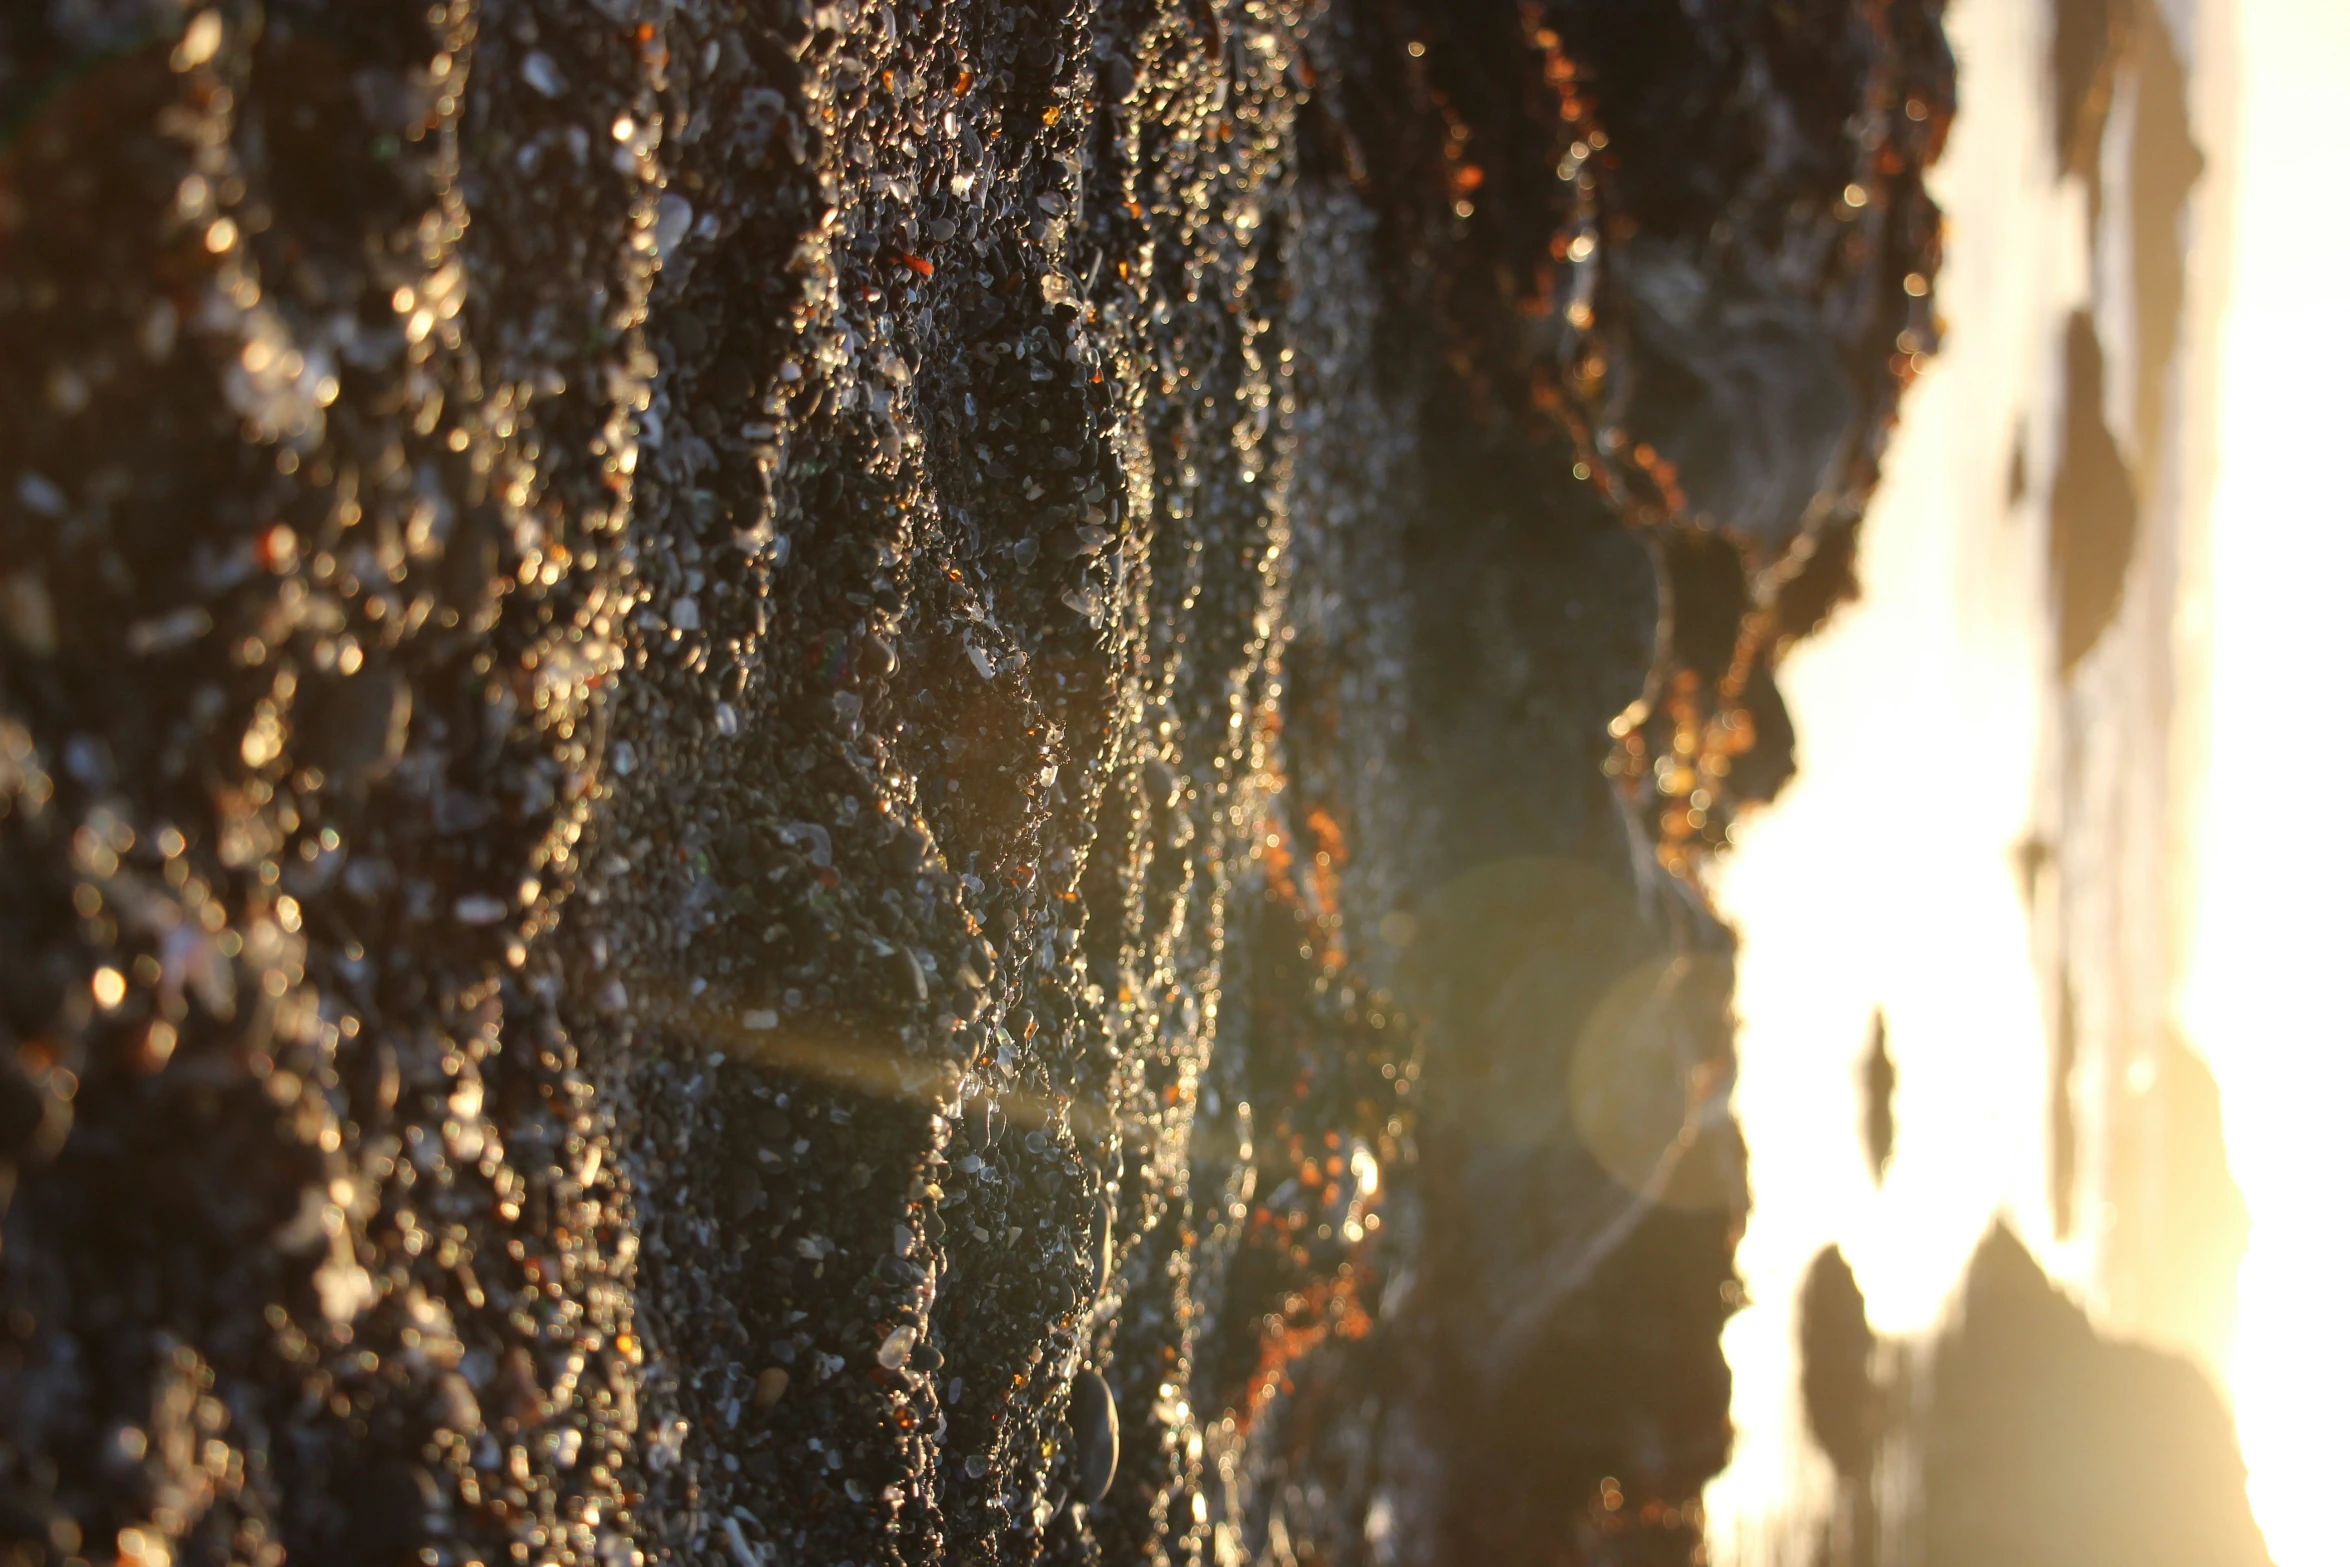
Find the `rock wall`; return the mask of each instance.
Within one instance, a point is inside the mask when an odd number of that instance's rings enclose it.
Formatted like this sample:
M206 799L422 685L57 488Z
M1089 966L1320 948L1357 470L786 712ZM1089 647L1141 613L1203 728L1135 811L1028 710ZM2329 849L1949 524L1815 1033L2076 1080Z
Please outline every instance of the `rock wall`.
M592 0L27 0L0 13L0 1377L0 1551L13 1563L1354 1562L1695 1560L1703 1482L1723 1462L1743 1157L1729 1116L1731 942L1691 875L1794 766L1772 661L1851 590L1852 541L1899 391L1930 347L1938 218L1921 182L1954 107L1936 0L1712 0L1689 7L1319 0Z

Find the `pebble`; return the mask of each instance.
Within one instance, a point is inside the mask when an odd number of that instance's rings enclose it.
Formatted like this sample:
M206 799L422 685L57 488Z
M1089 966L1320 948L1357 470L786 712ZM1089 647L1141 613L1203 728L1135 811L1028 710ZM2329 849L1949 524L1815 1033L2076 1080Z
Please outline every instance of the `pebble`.
M212 629L212 619L208 611L198 606L189 606L149 620L133 623L126 632L126 644L133 655L148 656L184 647L206 635Z
M690 201L680 194L670 192L663 195L658 203L655 230L655 251L664 262L672 255L691 229L695 212Z
M542 51L532 51L524 57L521 69L522 78L533 90L550 99L561 96L568 88L567 80L551 56Z
M1115 1243L1115 1207L1106 1195L1096 1200L1092 1241L1094 1268L1093 1280L1089 1294L1098 1297L1107 1286L1111 1273Z
M39 569L29 568L0 576L0 630L19 650L38 658L51 657L57 650L57 622L55 609Z
M323 752L321 764L337 774L373 780L382 778L399 762L406 749L414 699L407 680L386 664L375 661L334 683L323 703Z
M62 515L68 503L65 493L55 482L35 471L27 470L21 474L18 483L18 498L26 508L45 517L54 518Z
M1089 1506L1098 1505L1109 1489L1119 1464L1119 1422L1116 1406L1107 1383L1099 1372L1088 1366L1079 1370L1071 1384L1069 1416L1074 1444L1076 1499Z
M798 846L813 865L821 869L832 866L832 842L830 832L820 824L802 822L786 824L776 829L783 841Z
M481 1428L481 1415L476 1395L464 1377L452 1373L442 1377L438 1383L433 1412L441 1427L461 1435L469 1434Z

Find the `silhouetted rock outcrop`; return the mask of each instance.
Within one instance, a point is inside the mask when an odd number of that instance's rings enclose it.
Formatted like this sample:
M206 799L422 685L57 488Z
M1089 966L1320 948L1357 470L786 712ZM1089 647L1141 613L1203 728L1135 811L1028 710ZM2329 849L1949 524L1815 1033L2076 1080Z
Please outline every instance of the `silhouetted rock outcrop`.
M2118 62L2131 21L2132 0L2052 0L2049 59L2056 155L2062 172L2077 173L2093 170L2112 97Z
M2138 534L2138 498L2131 472L2107 423L2105 409L2105 357L2089 313L2074 313L2066 331L2063 440L2051 486L2049 558L2059 670L2069 675L2101 638L2118 613Z
M1884 1416L1871 1367L1877 1341L1867 1319L1866 1305L1850 1266L1837 1246L1823 1248L1807 1270L1799 1307L1800 1380L1805 1414L1812 1433L1844 1479L1865 1480L1873 1470Z
M1869 1047L1859 1072L1863 1103L1863 1141L1873 1183L1881 1187L1895 1148L1896 1123L1893 1105L1898 1075L1887 1047L1889 1038L1881 1009L1872 1015Z
M2182 1358L2099 1335L2077 1305L2052 1286L2012 1231L2001 1224L1986 1236L1969 1267L1959 1320L1935 1349L1923 1443L1922 1498L1916 1538L1923 1567L2266 1567L2270 1560L2244 1493L2245 1472L2228 1410L2203 1374Z
M2137 339L2136 446L2141 483L2151 484L2162 442L2166 389L2182 333L2187 291L2187 204L2206 166L2189 117L2188 82L2161 3L2143 0L2141 14L2132 30L2128 64L2136 87L2129 155L2130 250Z

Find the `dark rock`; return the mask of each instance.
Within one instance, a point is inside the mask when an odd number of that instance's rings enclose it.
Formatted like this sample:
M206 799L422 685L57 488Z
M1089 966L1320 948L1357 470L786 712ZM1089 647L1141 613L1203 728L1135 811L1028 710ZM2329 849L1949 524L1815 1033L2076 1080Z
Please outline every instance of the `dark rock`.
M317 761L334 775L373 781L386 775L405 753L413 704L411 688L399 672L380 662L370 662L354 675L327 683L320 699L318 717L321 732Z
M48 1560L65 1561L79 1555L83 1532L74 1516L54 1499L30 1487L19 1487L0 1494L0 1539L37 1551L46 1549Z
M1374 1496L1435 1564L1555 1554L1606 1514L1620 1555L1688 1559L1728 1426L1719 1338L1745 1196L1735 1130L1713 1119L1619 1248L1580 1253L1678 1129L1654 1037L1601 1004L1629 976L1669 969L1672 1023L1727 1085L1730 942L1696 871L1795 754L1769 660L1852 591L1853 540L1898 393L1931 345L1939 218L1922 183L1951 112L1951 67L1932 0L1508 5L1159 4L1078 17L970 4L132 7L161 33L51 5L0 22L9 129L0 153L0 515L0 1074L8 1371L0 1474L119 1554L506 1561L588 1550L601 1560L1155 1561L1190 1550L1202 1497L1248 1558L1354 1561ZM117 1474L94 1389L132 1390L150 1455ZM1107 1384L1070 1355L1130 1371L1123 1468ZM999 1497L1097 1498L1042 1525Z
M430 1471L414 1463L385 1463L368 1471L353 1484L348 1504L351 1518L349 1547L356 1559L373 1562L395 1562L428 1543L446 1527L445 1502L437 1480Z
M1805 301L1713 274L1677 250L1644 240L1631 247L1624 271L1632 305L1633 389L1624 424L1670 462L1691 514L1777 550L1790 542L1839 475L1859 408L1824 321Z

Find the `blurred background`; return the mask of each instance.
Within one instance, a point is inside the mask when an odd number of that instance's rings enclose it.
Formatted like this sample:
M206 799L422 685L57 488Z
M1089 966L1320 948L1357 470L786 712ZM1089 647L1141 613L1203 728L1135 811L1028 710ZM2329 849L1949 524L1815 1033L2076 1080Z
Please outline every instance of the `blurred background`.
M2196 1456L2191 1392L2151 1390L2180 1362L2201 1370L2235 1416L2258 1532L2281 1567L2336 1561L2350 1363L2336 1321L2341 1178L2330 1125L2349 1085L2337 972L2345 850L2322 801L2346 756L2329 647L2346 554L2342 499L2312 461L2342 438L2345 224L2333 114L2350 74L2350 8L2328 0L1963 0L1947 15L1963 104L1934 187L1950 218L1938 299L1948 336L1908 401L1860 557L1865 597L1790 659L1782 677L1803 743L1802 772L1778 806L1744 821L1714 887L1747 943L1737 991L1745 1054L1737 1104L1751 1147L1755 1207L1738 1255L1752 1304L1727 1329L1739 1445L1707 1499L1716 1561L1956 1559L1967 1497L2014 1476L1966 1476L1969 1409L1997 1425L2069 1386L2055 1485L2153 1494ZM1994 1322L2073 1347L2012 1350L2013 1393L1960 1388ZM2072 1360L2144 1356L2137 1373L2058 1373ZM2207 1518L2215 1561L2259 1544ZM2078 1560L2044 1536L2029 1559Z

